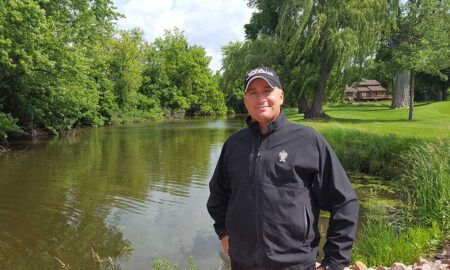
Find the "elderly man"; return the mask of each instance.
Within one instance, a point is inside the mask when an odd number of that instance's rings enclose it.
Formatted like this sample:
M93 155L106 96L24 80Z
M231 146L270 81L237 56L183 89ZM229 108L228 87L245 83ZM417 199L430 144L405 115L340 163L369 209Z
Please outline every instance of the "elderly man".
M224 249L230 256L233 270L246 269L266 269L270 270L295 269L315 269L320 235L318 227L320 209L330 212L329 228L327 232L327 241L323 249L325 256L320 265L319 269L342 269L348 265L355 236L359 205L355 194L346 174L332 149L322 136L310 128L291 123L286 118L281 109L284 98L279 79L273 70L266 67L260 67L249 72L244 81L244 102L249 115L247 122L248 127L239 131L228 138L224 145L213 176L210 182L210 195L207 205L208 211L215 222L214 227Z

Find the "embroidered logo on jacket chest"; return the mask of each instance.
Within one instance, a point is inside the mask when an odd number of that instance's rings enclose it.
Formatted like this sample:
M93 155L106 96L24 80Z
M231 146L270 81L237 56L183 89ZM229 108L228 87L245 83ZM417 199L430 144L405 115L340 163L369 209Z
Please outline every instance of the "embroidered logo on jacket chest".
M288 154L287 152L283 150L283 151L279 153L279 162L285 163L286 161L287 156L288 158Z

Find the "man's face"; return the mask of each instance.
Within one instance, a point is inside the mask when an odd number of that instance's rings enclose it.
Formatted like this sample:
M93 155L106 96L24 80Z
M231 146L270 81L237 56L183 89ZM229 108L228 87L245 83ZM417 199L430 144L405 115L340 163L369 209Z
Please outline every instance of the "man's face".
M246 108L252 119L262 124L266 124L276 119L280 112L281 104L283 103L284 95L283 91L280 89L273 89L264 79L258 78L251 82L244 96L244 101Z

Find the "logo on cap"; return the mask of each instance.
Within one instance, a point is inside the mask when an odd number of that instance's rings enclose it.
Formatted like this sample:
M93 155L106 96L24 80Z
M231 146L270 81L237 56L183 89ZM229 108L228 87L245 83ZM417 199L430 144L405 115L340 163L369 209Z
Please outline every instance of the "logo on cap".
M263 73L267 74L271 76L274 76L274 73L266 69L262 68L259 68L255 69L251 71L247 74L247 78L254 75L258 73Z
M244 90L247 91L247 89L251 82L255 79L259 78L263 79L273 88L278 87L276 88L281 88L281 85L278 77L275 72L271 69L263 66L264 67L259 67L252 70L246 75L244 82Z

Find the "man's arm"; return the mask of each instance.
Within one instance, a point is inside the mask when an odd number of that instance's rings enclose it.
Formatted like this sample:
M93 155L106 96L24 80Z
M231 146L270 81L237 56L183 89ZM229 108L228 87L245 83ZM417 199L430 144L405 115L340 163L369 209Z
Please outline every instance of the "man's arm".
M210 191L210 195L207 204L207 208L210 215L213 219L215 221L214 226L216 232L221 241L227 234L225 227L225 222L226 214L231 193L231 189L229 180L226 172L225 163L225 157L226 142L223 147L217 164L213 175L210 181L209 185Z
M359 206L356 196L349 180L346 174L334 152L322 136L317 137L317 143L319 154L319 171L316 176L316 178L312 184L312 190L316 198L321 209L331 212L330 213L329 227L327 233L327 241L324 247L324 258L321 265L326 269L342 269L348 265L350 261L352 252L352 246L355 239L358 216Z

